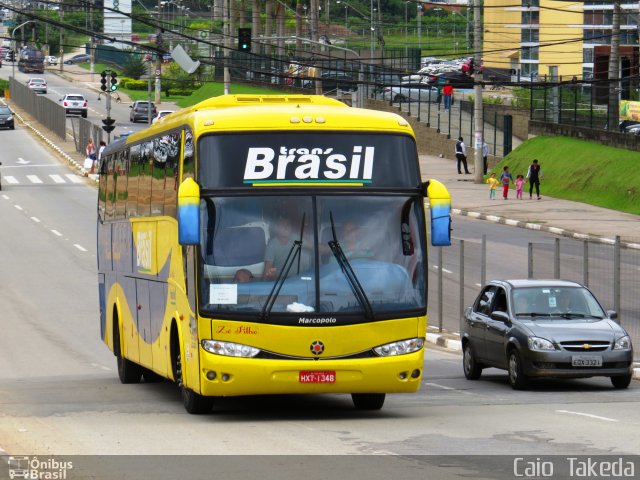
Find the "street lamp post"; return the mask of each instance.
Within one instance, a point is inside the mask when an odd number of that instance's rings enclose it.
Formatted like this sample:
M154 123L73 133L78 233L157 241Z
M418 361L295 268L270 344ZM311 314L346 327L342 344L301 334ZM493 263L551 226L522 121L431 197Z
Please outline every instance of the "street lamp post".
M405 58L408 57L408 12L407 10L408 4L412 2L409 0L405 2Z
M18 30L27 24L32 23L37 23L34 21L32 19L21 24L14 28L11 35L14 54L14 56L12 64L12 76L15 80L15 64L17 60L18 56L17 56L15 40L15 34L17 30Z

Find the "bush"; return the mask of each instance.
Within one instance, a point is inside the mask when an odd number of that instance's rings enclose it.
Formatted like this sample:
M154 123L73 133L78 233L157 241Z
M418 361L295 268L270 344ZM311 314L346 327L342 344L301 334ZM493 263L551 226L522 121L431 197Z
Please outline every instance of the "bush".
M0 79L0 97L4 97L4 93L6 89L9 89L9 82L8 80Z
M127 81L125 82L121 82L123 86L123 88L131 90L147 90L148 88L148 81L146 80L141 80L127 79Z

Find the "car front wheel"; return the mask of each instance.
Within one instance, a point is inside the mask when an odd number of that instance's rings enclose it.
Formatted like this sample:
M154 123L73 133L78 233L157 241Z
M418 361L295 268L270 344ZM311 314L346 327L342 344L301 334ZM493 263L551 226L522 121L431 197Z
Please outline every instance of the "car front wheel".
M470 343L466 343L463 349L463 369L465 376L468 380L475 380L479 379L482 373L482 366L478 363L476 359Z
M614 388L619 389L624 389L628 387L630 383L632 378L632 374L626 374L628 375L616 376L611 377L611 382Z
M514 349L510 351L508 359L508 366L509 382L513 389L520 390L524 390L528 385L528 381L527 377L523 374L522 364L518 352Z

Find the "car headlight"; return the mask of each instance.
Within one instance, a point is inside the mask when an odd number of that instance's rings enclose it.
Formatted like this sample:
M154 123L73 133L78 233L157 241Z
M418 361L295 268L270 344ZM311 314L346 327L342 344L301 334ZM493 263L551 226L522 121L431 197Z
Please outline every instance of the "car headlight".
M546 339L532 336L533 337L528 337L528 347L532 350L537 351L556 350L552 342Z
M624 336L615 341L613 349L616 350L630 350L631 348L631 341L629 336Z
M219 355L235 357L251 358L256 356L261 352L257 348L246 345L230 342L226 342L214 340L202 340L202 347L208 352Z
M8 121L13 120L13 116L11 115L10 114L7 118Z
M407 354L415 352L423 348L424 343L424 339L420 338L413 338L405 340L398 341L382 345L374 348L375 353L381 356L391 356Z

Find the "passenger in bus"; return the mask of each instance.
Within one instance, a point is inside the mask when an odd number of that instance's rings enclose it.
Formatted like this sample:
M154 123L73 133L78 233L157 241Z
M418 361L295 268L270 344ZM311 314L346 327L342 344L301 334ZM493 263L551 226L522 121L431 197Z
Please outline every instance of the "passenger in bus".
M274 280L278 275L284 264L293 244L291 222L286 218L279 218L272 227L270 240L267 244L265 252L265 261L263 277L266 280Z
M251 271L245 268L243 268L236 271L234 278L234 283L248 283L254 280L254 276Z
M265 250L263 280L275 280L284 266L287 257L292 250L294 240L297 240L299 236L294 231L291 222L288 218L281 217L273 225L271 231L271 236ZM298 273L298 265L301 271L305 271L309 269L312 264L310 251L308 247L309 242L303 241L303 245L299 254L301 258L299 263L297 257L295 258L289 273Z

